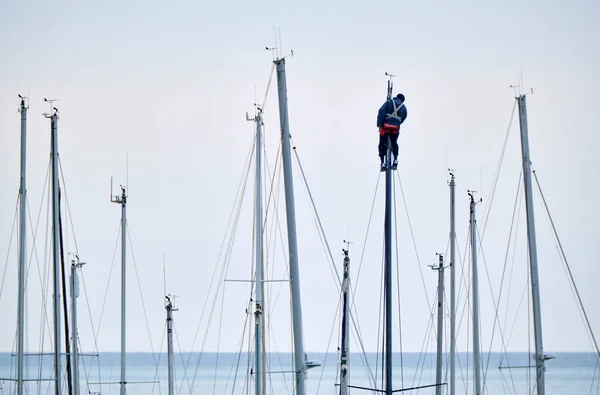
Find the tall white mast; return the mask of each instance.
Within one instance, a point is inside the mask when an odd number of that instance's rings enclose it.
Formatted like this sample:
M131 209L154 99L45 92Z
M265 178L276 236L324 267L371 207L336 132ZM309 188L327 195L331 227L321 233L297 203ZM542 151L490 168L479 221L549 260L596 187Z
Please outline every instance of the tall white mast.
M255 339L255 394L258 395L265 393L265 383L263 379L265 374L263 348L264 350L263 305L263 280L262 276L263 268L263 231L262 227L263 215L261 185L262 187L262 129L263 125L262 114L262 110L257 107L258 114L252 119L246 118L255 122L256 126L256 150L255 163L256 167L255 180L255 207L254 230L254 237L255 243L254 247L255 259Z
M71 319L72 333L71 362L73 373L73 395L79 395L79 373L78 366L79 368L78 342L78 329L77 306L77 299L79 296L79 282L77 274L77 269L82 267L86 263L72 260L71 269Z
M285 57L275 60L277 76L280 122L282 138L282 152L286 205L287 227L289 250L290 287L291 293L294 348L296 395L305 395L305 369L302 327L302 318L298 261L298 253L296 233L295 210L292 170L290 138L287 99L287 91L285 65Z
M516 99L518 103L519 111L520 129L522 153L523 176L526 208L528 244L533 312L535 347L536 373L536 379L537 395L545 395L545 371L543 346L539 283L537 249L531 176L531 165L529 149L528 130L526 104L526 95L519 95Z
M444 262L442 254L438 254L439 258L439 263L437 267L433 265L432 269L438 272L438 291L437 330L437 345L436 378L436 395L442 395L442 371L443 367L442 363L443 359L443 337L444 309L443 305L444 301L443 297L444 293Z
M341 339L340 377L340 395L348 395L349 375L349 332L350 310L349 292L350 284L350 277L349 272L350 268L349 247L349 241L348 244L348 249L343 250L344 256L344 260L343 267L344 271L342 284L343 302L342 334Z
M127 197L125 187L121 186L121 195L111 196L111 202L120 204L122 208L121 215L121 234L122 238L121 243L121 362L120 395L126 395L126 236L127 228L126 209Z
M47 114L43 115L51 120L51 152L52 184L52 218L53 224L52 229L53 251L53 307L54 341L55 395L62 395L61 386L61 341L60 336L61 332L60 321L61 317L60 306L60 267L59 202L59 184L58 161L58 109L52 106L53 100L43 99L47 102L50 102L51 108L51 115Z
M168 363L168 395L175 395L174 378L174 364L173 341L173 323L172 312L178 310L172 306L173 304L169 295L165 295L166 303L165 307L167 312L167 327Z
M26 106L24 98L19 95L21 99L20 107L21 119L21 151L19 201L19 226L18 291L17 346L17 395L24 395L24 343L25 321L25 281L26 243L26 208L27 202L26 179L26 131L27 113L28 107Z
M455 255L456 241L455 218L455 177L453 173L450 173L451 177L450 186L450 395L455 395L455 363L456 341L456 304L455 281Z
M474 395L481 395L481 375L480 352L479 307L478 271L477 268L477 237L476 206L477 203L474 199L473 192L469 191L470 203L470 218L471 242L472 264L472 307L473 313L472 317L473 323L473 355L474 385Z

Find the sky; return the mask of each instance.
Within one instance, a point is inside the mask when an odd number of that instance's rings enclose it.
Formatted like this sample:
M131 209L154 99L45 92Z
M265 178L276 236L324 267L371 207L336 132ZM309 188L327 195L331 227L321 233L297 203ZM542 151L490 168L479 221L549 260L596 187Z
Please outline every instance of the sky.
M208 290L231 212L253 138L253 124L244 118L255 102L265 105L266 156L272 169L279 141L276 77L264 101L274 55L263 48L278 46L282 55L295 54L286 60L291 133L337 265L341 269L343 240L350 239L355 307L367 351L376 351L382 252L383 192L380 182L369 235L365 237L378 177L376 113L385 98L386 72L395 74L394 91L405 93L408 118L400 135L399 181L396 189L402 342L405 351L433 350L435 339L428 331L437 278L427 265L437 262L436 252L446 252L449 232L448 168L455 169L457 180L457 232L461 257L467 254L469 190L478 190L480 233L486 223L480 257L482 350L503 348L493 314L505 260L516 262L511 282L505 280L499 316L508 350L528 350L528 337L524 208L520 208L517 246L506 252L521 163L516 113L492 205L491 190L513 108L519 69L523 74L523 91L534 90L527 97L531 157L596 337L600 324L598 269L600 212L597 180L600 121L596 109L600 85L600 3L591 1L507 1L493 5L473 1L360 3L336 2L101 2L3 2L0 10L0 255L4 256L0 297L0 351L15 350L17 254L13 223L19 186L19 93L28 96L27 185L31 223L39 225L28 278L27 349L40 348L41 286L46 258L47 193L43 193L49 157L50 126L41 114L49 109L43 98L56 99L60 110L59 149L69 207L66 251L79 253L87 295L80 298L80 335L83 350L93 350L112 351L119 350L119 272L118 251L119 207L110 202L110 183L127 184L130 249L128 256L128 351L164 351L164 304L165 266L167 292L177 295L176 328L180 350L233 351L239 347L249 294L249 284L217 282L226 293L216 296ZM335 350L338 292L314 222L298 166L294 167L305 350L314 351ZM535 196L545 350L555 351L592 351L559 255L539 194ZM226 279L250 279L252 227L252 186L248 185ZM286 286L273 310L271 346L289 347L289 317ZM459 349L470 350L463 290L459 302L462 319ZM276 280L285 277L285 261L279 258L271 272ZM278 204L285 239L283 197ZM278 241L272 257L285 256ZM212 323L202 347L207 320ZM29 226L28 246L34 245Z

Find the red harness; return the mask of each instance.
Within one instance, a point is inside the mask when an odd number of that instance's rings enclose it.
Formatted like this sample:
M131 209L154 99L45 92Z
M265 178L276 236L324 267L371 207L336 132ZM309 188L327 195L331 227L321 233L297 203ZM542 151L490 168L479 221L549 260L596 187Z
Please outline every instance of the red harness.
M383 136L387 134L399 134L399 126L392 125L384 123L383 127L380 127L379 130L381 136Z

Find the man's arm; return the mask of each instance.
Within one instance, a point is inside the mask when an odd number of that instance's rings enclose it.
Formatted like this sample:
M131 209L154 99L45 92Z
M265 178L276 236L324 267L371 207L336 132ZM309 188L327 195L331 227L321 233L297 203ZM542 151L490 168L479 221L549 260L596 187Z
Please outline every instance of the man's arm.
M400 111L401 121L400 123L402 124L406 119L407 117L407 109L405 105L403 105Z
M378 112L377 121L377 127L382 128L386 117L387 112L386 109L388 102L387 100L380 108Z

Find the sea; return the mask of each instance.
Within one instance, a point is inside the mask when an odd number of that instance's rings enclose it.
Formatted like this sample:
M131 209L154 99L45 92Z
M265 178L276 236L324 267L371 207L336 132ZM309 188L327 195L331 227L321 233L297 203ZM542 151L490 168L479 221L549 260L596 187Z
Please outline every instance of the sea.
M252 356L246 353L174 353L174 393L178 395L201 394L254 394L254 376L251 366ZM600 369L598 356L593 353L554 353L554 359L546 361L546 394L600 394ZM534 362L529 353L512 352L483 354L481 359L483 388L483 394L535 394L535 369L531 366ZM393 388L396 394L436 394L436 357L433 353L405 353L393 354ZM126 357L126 391L128 395L168 394L168 366L166 354L138 353L128 353ZM84 354L80 357L80 395L119 394L120 370L120 353L103 352L98 355ZM350 394L380 394L382 386L382 356L375 353L350 353ZM339 378L338 355L331 353L307 353L308 360L318 362L322 365L307 370L306 394L319 394L328 395L339 394ZM53 355L32 355L26 356L26 394L54 394L53 371ZM267 370L267 394L293 394L292 354L288 353L271 353L266 356ZM456 394L474 394L472 356L459 352L456 367ZM9 353L0 353L0 394L15 394L16 357ZM442 394L448 394L448 355L443 356ZM63 394L68 394L66 374L63 374Z

